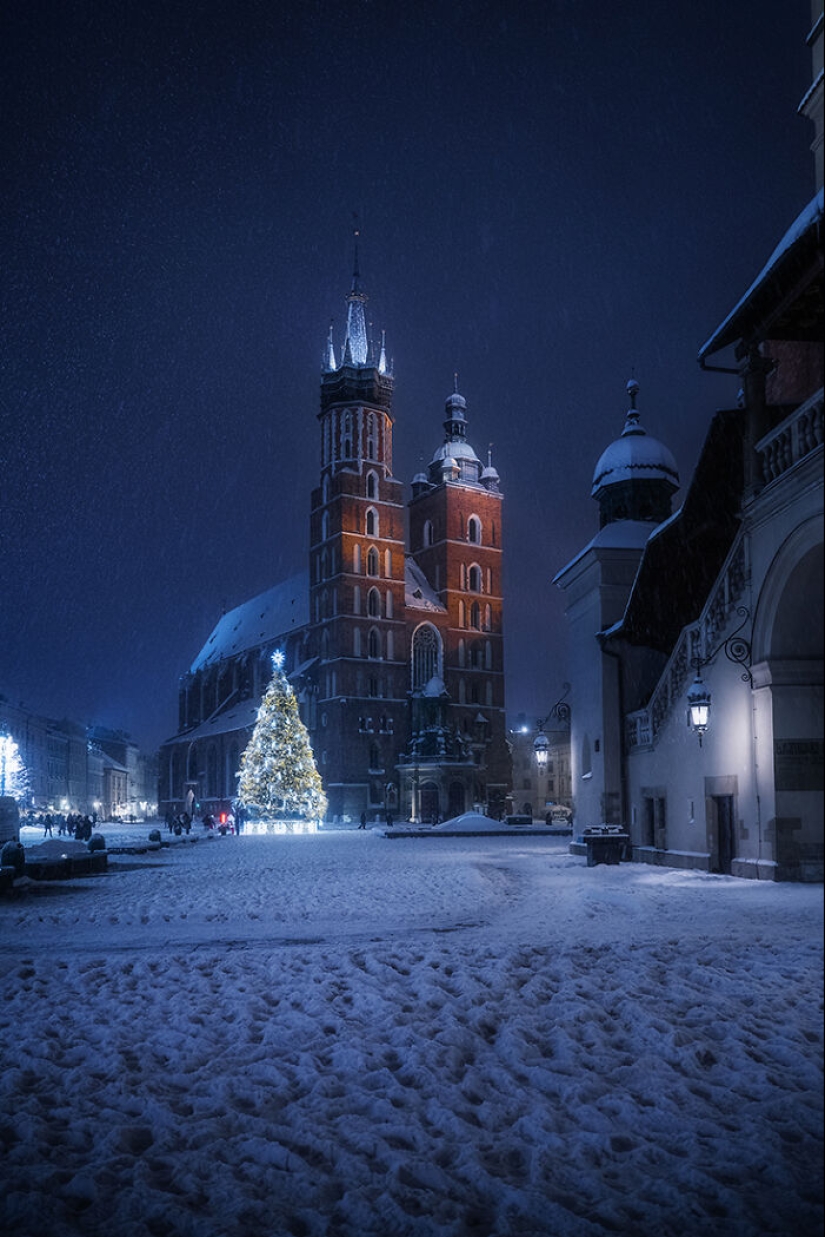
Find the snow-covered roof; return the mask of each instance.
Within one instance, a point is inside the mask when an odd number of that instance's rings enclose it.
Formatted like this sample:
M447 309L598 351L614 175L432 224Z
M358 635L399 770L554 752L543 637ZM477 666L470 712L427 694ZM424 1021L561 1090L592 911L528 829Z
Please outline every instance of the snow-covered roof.
M638 417L634 409L628 416L625 427L620 437L608 446L599 459L594 470L591 493L595 496L603 487L629 480L665 480L677 489L679 485L679 474L673 455L665 445L647 433L638 421Z
M439 600L436 594L419 565L410 557L406 557L405 562L405 605L409 608L441 613L446 613L446 609Z
M740 321L743 311L755 294L803 237L823 219L823 192L821 188L790 227L774 250L766 264L733 309L699 350L700 361L740 337Z
M578 554L556 573L552 582L557 584L568 571L575 565L592 549L624 549L641 550L659 526L646 521L616 520L604 526Z
M304 626L309 621L309 580L307 572L301 572L233 609L222 616L190 668L190 672L194 673L208 665L267 643Z
M201 723L191 731L173 736L167 742L178 742L182 740L193 741L214 736L253 728L257 719L259 704L259 700L247 699Z

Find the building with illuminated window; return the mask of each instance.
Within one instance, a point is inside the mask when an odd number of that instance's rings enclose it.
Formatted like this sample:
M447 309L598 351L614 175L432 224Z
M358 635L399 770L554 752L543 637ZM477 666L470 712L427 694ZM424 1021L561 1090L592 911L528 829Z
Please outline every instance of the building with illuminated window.
M393 379L384 345L369 340L356 254L355 276L347 300L347 324L339 362L330 330L323 362L319 412L320 476L310 498L310 569L223 615L180 684L179 732L160 749L160 812L180 810L189 795L204 810L227 811L235 792L238 766L270 676L272 651L281 648L328 798L330 820L394 817L427 821L450 818L474 807L501 816L510 786L509 750L505 741L502 570L502 493L490 457L484 465L467 439L466 402L456 389L446 401L443 439L426 471L413 478L411 498L405 507L403 483L393 475Z
M621 437L607 448L596 467L592 489L601 511L601 529L555 579L566 596L570 628L572 703L571 761L576 833L600 824L623 827L630 835L635 860L766 879L823 880L823 338L822 5L814 5L813 80L799 110L813 121L817 192L783 237L762 270L700 350L700 365L712 370L731 349L733 363L724 367L742 378L739 406L713 415L698 463L678 512L669 513L678 478L668 449L643 433L631 383L631 408Z

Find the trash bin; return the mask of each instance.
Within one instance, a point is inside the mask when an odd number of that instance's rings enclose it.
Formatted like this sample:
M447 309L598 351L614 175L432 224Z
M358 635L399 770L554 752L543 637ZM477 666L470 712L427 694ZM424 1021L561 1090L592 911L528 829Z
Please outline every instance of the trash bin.
M587 829L583 836L587 854L587 866L591 867L600 864L613 864L618 865L628 854L630 839L628 834L620 830L602 829Z

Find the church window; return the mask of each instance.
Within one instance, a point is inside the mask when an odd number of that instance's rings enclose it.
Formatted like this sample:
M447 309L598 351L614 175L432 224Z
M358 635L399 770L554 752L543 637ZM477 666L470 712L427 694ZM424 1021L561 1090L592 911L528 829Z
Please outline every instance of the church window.
M421 689L436 675L440 674L441 654L441 642L437 630L431 625L426 623L419 626L413 634L411 666L413 690Z
M469 542L476 544L480 544L481 540L481 527L480 520L475 516L471 516L468 521L467 530L467 538Z
M344 459L350 459L352 455L352 415L349 411L344 414L343 431L343 449L342 453Z
M482 580L481 569L476 563L470 566L468 574L468 589L472 592L482 592Z
M370 588L368 596L368 614L372 617L380 617L381 609L381 603L380 594L377 588Z
M434 529L433 522L428 519L424 522L423 529L423 543L424 547L428 547L434 545Z
M386 648L386 655L389 660L394 660L394 636L392 631L388 631L386 639L387 643Z
M368 694L371 698L375 698L379 696L379 686L377 677L370 675L367 684L368 690Z
M370 471L367 476L366 483L366 493L368 498L373 499L378 498L378 479L376 474L374 471Z
M477 630L480 628L480 608L478 602L473 602L470 608L470 626Z
M353 654L356 658L361 656L361 633L360 629L356 627L353 631Z
M470 697L471 703L475 704L479 704L479 689L477 683L473 682L470 689Z
M458 643L457 653L458 655L458 663L459 667L464 668L466 661L466 647L464 639L460 639Z
M371 744L369 751L369 766L371 770L379 771L381 767L380 752L377 744Z
M488 603L485 607L484 616L484 631L492 631L492 608Z
M379 558L377 549L374 547L370 547L367 554L367 575L373 577L377 577L379 573Z
M381 654L381 647L380 636L378 632L375 628L370 628L368 635L368 657L372 659L380 658Z
M388 589L386 596L385 609L386 617L389 619L393 617L393 594L391 589Z
M360 586L356 585L353 589L353 613L357 615L361 613L361 591Z
M376 537L379 535L378 524L378 514L374 508L369 508L366 513L366 534L371 537Z
M362 568L362 553L360 544L355 544L353 551L353 570L354 574L361 574Z
M378 432L377 418L374 413L370 413L368 417L367 426L367 457L371 460L375 460L377 457Z

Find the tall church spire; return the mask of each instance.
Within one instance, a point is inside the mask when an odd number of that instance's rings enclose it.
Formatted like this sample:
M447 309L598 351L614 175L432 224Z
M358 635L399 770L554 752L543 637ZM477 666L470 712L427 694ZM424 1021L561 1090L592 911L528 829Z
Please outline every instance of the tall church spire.
M354 265L351 291L347 298L347 320L343 359L345 365L365 366L368 358L368 340L365 313L365 308L368 297L360 290L360 280L358 246L359 229L356 224L354 231Z

